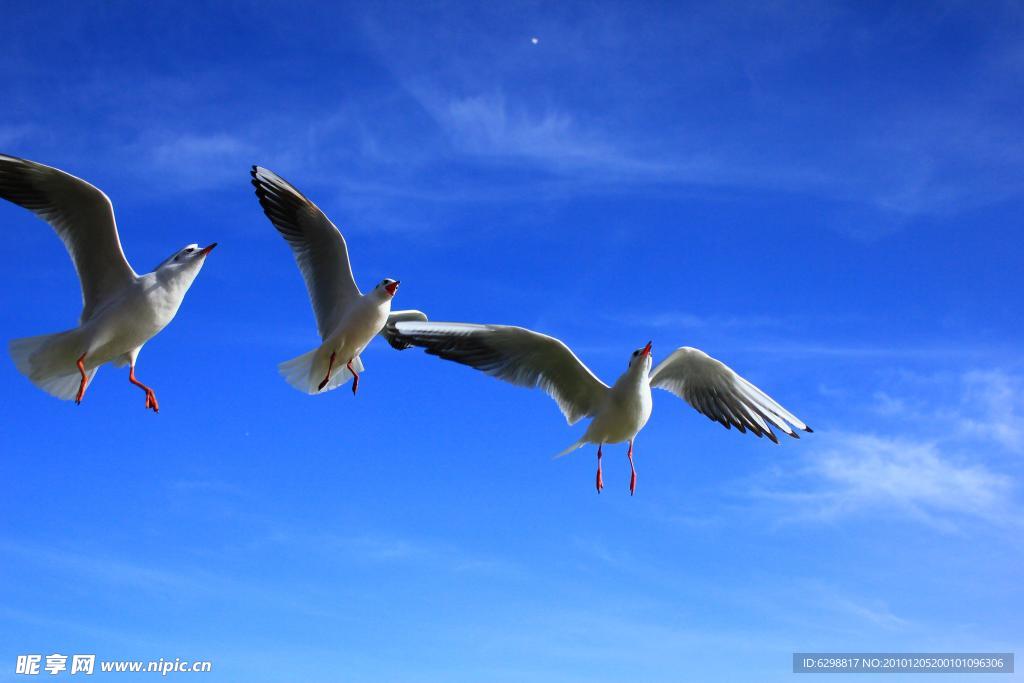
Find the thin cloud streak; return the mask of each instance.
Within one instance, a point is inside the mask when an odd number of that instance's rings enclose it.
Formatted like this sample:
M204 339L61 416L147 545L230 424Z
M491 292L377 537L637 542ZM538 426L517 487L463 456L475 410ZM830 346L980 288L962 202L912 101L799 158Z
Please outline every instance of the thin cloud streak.
M933 442L875 435L835 432L820 434L818 444L797 467L772 469L748 493L755 499L782 504L781 519L785 522L832 522L846 517L896 513L944 531L956 531L965 519L981 520L1000 527L1019 527L1022 521L1013 478L967 458L951 456Z

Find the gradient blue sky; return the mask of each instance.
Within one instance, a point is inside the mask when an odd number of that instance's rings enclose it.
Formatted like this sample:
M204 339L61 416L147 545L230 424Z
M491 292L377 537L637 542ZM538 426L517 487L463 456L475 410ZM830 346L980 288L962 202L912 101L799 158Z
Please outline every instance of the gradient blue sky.
M789 681L791 651L1024 651L1022 509L1024 420L1020 253L1024 202L1024 11L1018 3L448 3L7 3L1 64L0 150L60 167L88 179L112 196L128 258L142 272L188 242L220 241L173 323L141 352L137 374L156 389L163 411L154 417L122 370L103 368L81 407L49 398L1 361L2 438L0 520L0 680L12 680L16 653L94 653L105 659L212 659L211 681ZM311 399L286 386L274 367L318 342L303 285L286 246L261 213L247 180L253 162L276 170L315 200L345 232L361 286L391 275L404 281L395 305L426 309L434 318L520 324L562 337L606 381L619 375L631 350L653 338L656 359L680 345L696 346L732 365L812 425L817 433L778 445L723 429L661 391L651 421L637 442L638 496L630 499L624 447L609 448L603 495L593 493L594 451L550 459L578 436L548 398L423 355L372 345L358 399L344 390ZM56 331L73 325L81 307L74 272L55 234L25 211L3 202L0 330L5 339Z

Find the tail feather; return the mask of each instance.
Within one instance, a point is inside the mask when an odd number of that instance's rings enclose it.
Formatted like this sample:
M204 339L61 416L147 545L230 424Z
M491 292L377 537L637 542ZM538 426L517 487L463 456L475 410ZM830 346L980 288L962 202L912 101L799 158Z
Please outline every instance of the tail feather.
M586 442L582 439L580 439L561 452L554 456L555 458L559 458L564 456L584 446Z
M76 366L79 355L77 346L76 329L60 333L15 339L9 343L9 353L17 369L38 387L49 394L63 400L71 400L76 397L82 377ZM99 367L94 367L86 372L87 379L86 386L90 384Z
M337 365L333 368L330 381L322 391L318 387L327 373L329 362L329 355L322 352L320 347L290 360L281 363L278 367L279 372L289 385L302 392L311 395L325 392L336 388L350 381L353 376L344 364ZM361 373L364 368L360 358L356 357L351 363L357 373Z

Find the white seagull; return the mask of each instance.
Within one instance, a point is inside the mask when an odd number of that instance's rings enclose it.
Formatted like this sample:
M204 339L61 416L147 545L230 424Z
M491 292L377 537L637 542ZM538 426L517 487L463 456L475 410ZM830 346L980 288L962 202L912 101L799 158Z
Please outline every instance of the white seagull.
M135 378L135 363L142 346L172 321L185 295L216 243L200 249L197 244L189 244L158 265L153 272L140 276L129 266L122 249L110 200L103 192L81 179L51 167L6 155L0 155L0 196L35 213L53 227L69 252L81 283L83 306L78 327L64 332L10 341L9 350L18 370L40 388L58 398L80 403L98 368L105 363L129 367L129 381L146 392L145 407L159 412L159 405L152 389Z
M778 442L772 426L795 438L800 438L790 425L807 432L813 431L790 412L724 364L695 348L680 347L652 370L651 342L632 352L627 369L610 387L595 376L561 340L521 327L438 322L398 322L395 333L400 343L423 347L427 353L473 367L492 376L520 386L541 388L556 401L570 426L585 417L593 418L582 437L558 456L571 452L589 443L598 445L596 487L599 493L603 487L601 461L603 444L629 443L627 453L631 467L630 494L636 491L636 471L633 462L633 441L652 413L651 387L662 388L678 396L713 421Z
M392 300L399 286L399 281L388 278L382 280L365 296L355 283L344 237L320 209L283 178L265 168L253 166L251 173L258 199L267 217L289 244L306 284L322 342L316 349L279 365L279 371L291 386L310 395L332 390L353 379L352 392L356 393L363 365L359 355L376 335L381 334L395 349L407 348L393 338L394 324L398 321L427 320L427 315L415 310L391 311Z

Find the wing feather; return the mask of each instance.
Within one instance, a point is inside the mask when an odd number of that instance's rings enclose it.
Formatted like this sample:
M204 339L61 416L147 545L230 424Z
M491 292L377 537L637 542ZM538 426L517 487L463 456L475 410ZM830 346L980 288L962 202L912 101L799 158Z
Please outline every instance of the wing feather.
M398 322L413 321L427 321L427 315L420 311L416 310L401 310L391 312L385 325L380 334L392 347L401 350L409 348L412 345L399 340L395 326Z
M667 357L651 373L651 386L669 391L683 399L704 415L728 428L734 426L741 432L750 431L759 437L766 436L774 442L778 442L772 426L795 438L799 438L793 427L810 432L810 428L766 394L722 363L699 350L689 347L681 347Z
M596 413L607 395L608 387L591 372L561 340L520 327L458 323L424 322L398 322L395 326L395 337L398 344L422 347L429 354L472 367L499 379L521 386L542 389L555 400L569 424Z
M32 212L50 224L63 242L73 262L81 284L83 303L81 318L83 322L114 293L138 277L125 257L120 241L110 200L102 191L85 181L55 168L20 158L0 154L0 196Z
M267 217L288 243L304 279L316 319L319 333L323 339L334 330L350 304L361 296L353 276L346 243L341 233L320 209L289 183L270 170L254 165L251 174L257 197Z

